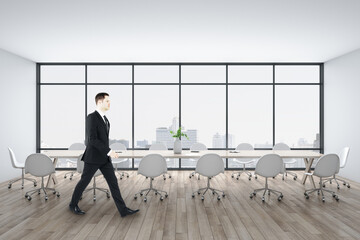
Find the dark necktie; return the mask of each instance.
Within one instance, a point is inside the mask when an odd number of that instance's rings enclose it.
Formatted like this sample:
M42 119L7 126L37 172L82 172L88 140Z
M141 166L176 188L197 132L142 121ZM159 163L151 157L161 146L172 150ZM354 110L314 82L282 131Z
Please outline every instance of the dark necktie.
M106 116L104 114L104 119L106 124L107 130L108 134L109 132L110 125L108 120Z

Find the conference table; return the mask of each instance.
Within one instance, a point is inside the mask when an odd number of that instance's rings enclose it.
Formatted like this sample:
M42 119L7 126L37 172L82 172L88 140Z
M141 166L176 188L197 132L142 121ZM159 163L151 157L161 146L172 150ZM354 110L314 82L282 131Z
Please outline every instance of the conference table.
M315 159L320 158L323 154L309 150L212 150L196 151L184 150L179 154L175 154L173 150L166 150L162 151L156 150L128 150L124 151L115 151L119 154L119 158L142 158L149 154L156 153L161 155L165 158L199 158L205 154L209 153L213 153L217 154L222 158L252 158L256 159L268 154L274 153L279 155L283 158L302 158L305 163L305 173L311 173L311 166L314 160ZM57 162L59 158L77 158L85 151L81 150L46 150L41 152L53 159L54 166L56 166ZM51 174L48 179L47 186L49 187L57 184L57 179L55 174ZM310 182L315 189L315 184L312 175L308 175L304 174L301 182L304 184L309 176Z

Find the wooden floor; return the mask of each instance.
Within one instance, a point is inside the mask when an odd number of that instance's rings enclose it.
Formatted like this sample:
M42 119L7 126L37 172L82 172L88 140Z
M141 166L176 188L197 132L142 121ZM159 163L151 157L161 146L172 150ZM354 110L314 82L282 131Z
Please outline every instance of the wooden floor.
M165 181L161 178L155 179L154 186L160 189L168 191L169 197L162 202L152 192L146 203L140 198L133 200L134 193L143 188L147 188L150 181L132 171L128 179L118 180L123 197L130 208L141 210L138 214L121 218L112 199L107 199L105 194L98 192L97 201L93 202L92 193L86 193L78 205L87 213L82 216L74 215L67 209L74 186L79 179L79 175L74 176L72 181L63 178L64 172L57 172L59 182L57 189L61 194L60 199L51 194L48 201L44 200L43 194L34 196L31 202L24 198L25 192L34 188L28 181L22 191L19 184L15 183L9 191L6 182L0 184L0 239L135 239L360 239L360 184L351 182L351 189L342 186L338 191L334 183L326 187L335 190L341 199L337 203L330 195L326 195L326 202L322 203L320 195L312 194L307 201L303 194L305 187L309 188L310 184L302 185L299 179L295 182L290 176L283 182L280 177L269 180L270 187L282 191L285 196L280 203L274 195L266 196L266 203L262 202L259 193L254 199L250 199L249 195L254 188L261 188L264 184L264 179L260 178L249 181L244 175L238 180L231 178L231 170L210 180L213 187L225 190L226 196L219 201L211 193L207 193L203 202L198 195L191 197L192 192L206 185L206 180L188 179L189 171L171 171L172 178ZM101 176L98 181L98 186L107 187L106 183ZM300 180L303 172L299 172Z

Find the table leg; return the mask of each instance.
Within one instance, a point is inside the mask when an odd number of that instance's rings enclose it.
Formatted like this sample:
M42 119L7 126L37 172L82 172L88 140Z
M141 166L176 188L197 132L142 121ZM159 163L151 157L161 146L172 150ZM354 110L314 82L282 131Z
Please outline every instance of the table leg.
M51 188L58 183L58 181L56 177L55 173L53 173L49 175L48 180L46 186L46 187ZM54 158L53 165L54 163L54 167L56 167L58 159L59 158Z
M311 166L314 160L314 158L304 158L305 166L306 166L305 171L305 173L311 173ZM310 182L313 186L315 189L315 185L314 180L312 175L309 175L304 174L302 180L302 184L305 184L307 177L309 176Z

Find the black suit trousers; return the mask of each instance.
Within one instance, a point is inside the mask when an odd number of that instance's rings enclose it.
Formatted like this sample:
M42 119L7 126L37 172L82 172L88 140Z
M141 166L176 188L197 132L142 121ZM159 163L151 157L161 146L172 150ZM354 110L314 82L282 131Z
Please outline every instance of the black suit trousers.
M100 164L90 164L85 162L83 172L80 180L77 184L74 190L70 204L74 206L78 203L81 197L83 192L86 188L92 179L96 171L100 169L110 189L113 198L117 208L120 213L125 211L126 205L121 195L117 180L112 163L109 160L107 163L99 165Z

